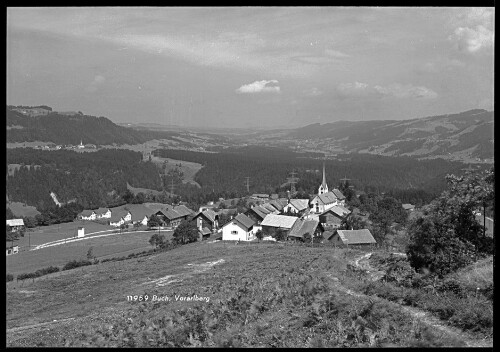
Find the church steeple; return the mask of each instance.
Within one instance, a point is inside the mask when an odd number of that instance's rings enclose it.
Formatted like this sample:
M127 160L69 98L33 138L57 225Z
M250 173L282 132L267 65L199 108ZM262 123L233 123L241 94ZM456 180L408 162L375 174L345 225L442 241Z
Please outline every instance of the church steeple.
M323 162L323 177L321 185L319 187L318 191L318 195L329 192L328 191L328 187L326 181L325 165Z

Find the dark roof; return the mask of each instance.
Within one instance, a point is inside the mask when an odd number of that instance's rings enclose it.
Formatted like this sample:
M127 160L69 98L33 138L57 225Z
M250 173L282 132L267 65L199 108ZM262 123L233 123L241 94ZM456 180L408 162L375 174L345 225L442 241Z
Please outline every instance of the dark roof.
M117 222L124 217L123 213L115 213L109 218L109 222Z
M271 213L275 212L278 210L275 207L268 203L265 203L260 206L266 209Z
M324 193L317 196L322 203L325 204L329 204L337 201L337 198L333 192L326 192L328 193Z
M238 222L239 223L248 230L249 229L250 229L255 223L252 219L245 215L240 213L240 214L237 215L233 220Z
M94 210L96 214L100 215L101 214L107 213L110 208L104 207L100 208L99 208L95 210Z
M218 213L217 213L210 209L207 209L195 215L194 218L201 216L205 217L207 220L213 223L215 222L217 216L218 219Z
M132 221L140 221L144 219L144 217L148 217L149 218L154 212L154 211L147 207L140 204L132 204L134 205L129 205L129 212L131 213L131 217Z
M320 216L327 214L327 213L331 213L338 216L339 217L343 217L346 215L350 213L350 211L344 207L334 206L330 208L321 213Z
M368 229L362 229L360 230L337 230L336 232L339 236L344 244L368 244L377 243Z
M332 190L332 191L338 199L343 200L345 199L345 197L341 191L335 188L335 189Z
M272 200L268 203L270 204L279 211L281 211L284 207L282 203L280 201L276 200Z
M315 232L319 224L319 221L314 219L306 220L299 219L293 226L288 235L290 237L296 237L303 238L303 236L307 233L308 233L312 236Z
M264 208L263 210L260 206L256 206L248 210L248 212L252 211L253 212L260 218L263 220L270 212L266 209Z
M185 216L190 215L194 213L191 209L188 208L184 205L181 205L174 207L174 210L178 213L182 215L180 216Z
M87 217L91 215L93 215L91 214L96 212L93 210L83 210L80 214L80 216L84 216Z
M291 205L299 211L302 211L308 208L309 208L309 199L291 199L290 202Z

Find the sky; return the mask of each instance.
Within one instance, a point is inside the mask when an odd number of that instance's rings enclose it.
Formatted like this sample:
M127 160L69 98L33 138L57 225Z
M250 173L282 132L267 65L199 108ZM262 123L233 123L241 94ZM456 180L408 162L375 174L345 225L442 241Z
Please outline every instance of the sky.
M345 120L399 120L459 112L479 108L493 111L494 8L438 7L203 7L108 7L14 8L7 8L7 105L49 105L56 111L81 111L87 115L104 116L116 123L154 123L192 127L265 128L294 127Z

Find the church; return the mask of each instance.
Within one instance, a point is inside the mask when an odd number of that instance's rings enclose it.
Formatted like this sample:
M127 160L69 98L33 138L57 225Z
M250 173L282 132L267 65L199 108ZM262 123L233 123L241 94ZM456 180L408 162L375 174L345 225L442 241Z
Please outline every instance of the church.
M334 189L331 191L328 190L328 186L326 180L325 166L323 163L323 178L321 183L318 188L318 193L311 201L311 211L318 214L322 213L331 208L338 205L344 206L345 202L345 196L338 189Z

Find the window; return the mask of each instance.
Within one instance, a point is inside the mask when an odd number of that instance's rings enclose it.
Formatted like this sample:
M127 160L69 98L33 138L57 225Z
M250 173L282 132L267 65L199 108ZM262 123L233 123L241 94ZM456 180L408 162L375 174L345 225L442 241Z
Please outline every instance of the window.
M238 231L237 230L233 230L232 229L231 234L234 235L238 234Z

